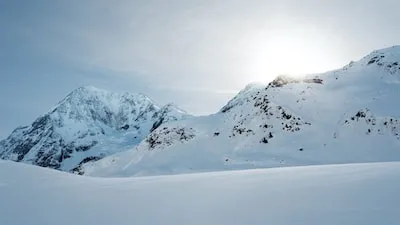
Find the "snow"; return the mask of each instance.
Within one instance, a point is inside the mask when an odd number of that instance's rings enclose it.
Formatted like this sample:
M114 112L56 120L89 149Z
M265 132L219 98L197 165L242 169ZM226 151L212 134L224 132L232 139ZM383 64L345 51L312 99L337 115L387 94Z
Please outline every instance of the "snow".
M195 117L163 124L132 149L105 158L96 162L89 162L82 167L87 176L119 177L203 172L305 165L400 161L400 105L396 104L400 96L400 46L395 46L391 48L375 51L367 56L340 69L320 74L308 75L302 78L279 77L269 85L251 84L246 87L217 113L209 116ZM190 134L190 138L182 137L177 130Z
M37 167L12 162L0 161L0 224L11 225L53 225L81 225L110 225L141 224L145 225L162 224L184 225L225 224L229 225L258 224L291 225L295 224L314 225L352 225L356 224L371 225L381 224L396 225L400 222L399 194L400 182L400 162L341 165L296 167L219 172L179 175L127 178L102 178L84 177Z
M250 84L217 113L208 116L192 117L172 103L161 107L143 94L112 93L89 86L76 89L45 115L39 118L30 126L17 128L8 138L0 142L0 157L68 171L84 173L85 177L30 165L0 160L0 225L63 225L186 224L229 224L272 224L276 225L301 224L309 225L400 224L399 192L400 184L400 105L396 104L400 96L400 46L395 46L375 51L367 56L340 69L320 74L308 75L302 78L279 77L268 85Z
M209 116L191 117L171 103L160 108L144 94L113 93L91 87L81 87L71 93L44 117L40 117L33 125L17 130L8 138L0 143L0 158L25 162L98 177L122 177L189 173L309 165L400 161L400 105L396 104L400 96L400 46L375 51L356 62L352 62L340 69L320 74L314 74L295 78L280 76L269 84L249 84L219 111Z
M161 124L166 122L190 117L187 113L180 109L176 105L170 104L161 107L157 105L148 97L142 94L120 93L115 93L103 90L90 86L84 86L73 91L61 101L46 114L38 118L32 125L17 129L6 139L0 143L0 158L24 162L65 171L70 171L78 167L83 162L89 159L100 158L122 151L129 150L138 144L148 135L155 124Z

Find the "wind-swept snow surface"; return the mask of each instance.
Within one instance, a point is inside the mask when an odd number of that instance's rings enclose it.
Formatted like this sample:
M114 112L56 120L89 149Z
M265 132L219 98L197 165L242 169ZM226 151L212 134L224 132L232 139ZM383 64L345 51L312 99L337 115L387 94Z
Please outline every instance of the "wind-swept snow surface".
M308 225L374 225L378 224L395 225L400 224L400 162L381 163L280 168L165 176L126 178L102 178L84 177L13 162L0 161L0 224L9 225L130 225L134 224L149 225L161 224L182 225L194 224L199 225L213 224L224 225L264 224L283 225L303 224Z

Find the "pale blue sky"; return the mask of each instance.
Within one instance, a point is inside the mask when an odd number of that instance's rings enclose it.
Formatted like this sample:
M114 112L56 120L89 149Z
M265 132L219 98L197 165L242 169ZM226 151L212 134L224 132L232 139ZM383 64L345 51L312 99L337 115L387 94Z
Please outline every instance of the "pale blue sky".
M144 1L62 0L0 0L0 138L7 136L15 127L31 123L35 118L44 113L73 89L86 84L113 91L143 92L160 103L174 102L192 114L205 114L215 112L239 90L251 81L269 81L278 73L292 73L321 72L339 67L368 53L374 49L400 44L399 14L400 4L398 0L371 1L367 0L333 0L329 1L309 0L240 0L150 0Z

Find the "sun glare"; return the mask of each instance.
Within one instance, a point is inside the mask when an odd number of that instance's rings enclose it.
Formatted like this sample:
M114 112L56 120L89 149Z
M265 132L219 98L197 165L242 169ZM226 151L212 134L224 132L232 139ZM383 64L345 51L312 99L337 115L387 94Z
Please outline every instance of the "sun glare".
M269 34L266 38L262 35L254 39L258 39L251 43L251 51L249 59L249 68L251 81L263 82L267 82L279 75L299 76L312 73L324 72L333 68L330 64L331 61L329 56L332 52L325 38L320 35L313 34L303 30L289 30L287 31L276 31Z

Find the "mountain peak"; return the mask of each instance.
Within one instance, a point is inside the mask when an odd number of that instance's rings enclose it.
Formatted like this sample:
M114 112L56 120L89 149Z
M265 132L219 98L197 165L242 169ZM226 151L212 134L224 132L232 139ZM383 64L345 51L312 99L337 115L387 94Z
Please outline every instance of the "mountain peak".
M172 104L161 107L155 104L150 98L143 94L121 93L115 93L87 85L79 87L70 93L46 114L36 119L31 125L14 130L11 135L0 143L0 158L26 162L41 166L54 168L68 171L77 167L82 163L101 158L108 155L136 145L153 130L162 124L171 121L179 120L187 116L187 113ZM97 146L100 142L108 147L104 148Z
M389 47L376 50L372 51L374 52L387 53L391 54L389 53L395 53L400 54L400 45L395 45L390 47Z
M101 94L99 93L105 94L110 93L110 92L106 90L100 89L91 85L85 85L77 88L72 91L71 91L69 95L74 95L91 94Z
M182 109L174 103L169 103L167 104L162 107L161 107L160 111L164 110L167 111L175 111L183 114L187 114L187 112L186 111Z
M82 86L81 86L74 90L93 91L91 92L99 91L106 91L95 87L91 85L84 85Z
M88 108L92 108L96 106L105 106L113 111L117 111L120 107L120 106L125 104L132 105L145 105L143 106L153 105L154 108L158 109L159 107L147 96L141 93L135 93L123 92L125 93L111 92L106 90L100 89L90 85L86 85L78 88L69 93L66 97L57 104L51 111L52 112L58 109L63 109L67 108L74 109Z
M377 65L377 66L386 68L390 70L396 70L396 71L400 70L400 46L398 45L392 47L376 50L372 52L360 60L360 64L369 66L373 65Z
M77 95L81 96L83 94L88 95L86 94L97 95L105 95L124 96L126 99L126 97L135 98L146 99L153 102L148 96L142 93L120 92L112 92L107 90L101 89L91 85L83 85L71 91L69 95Z

